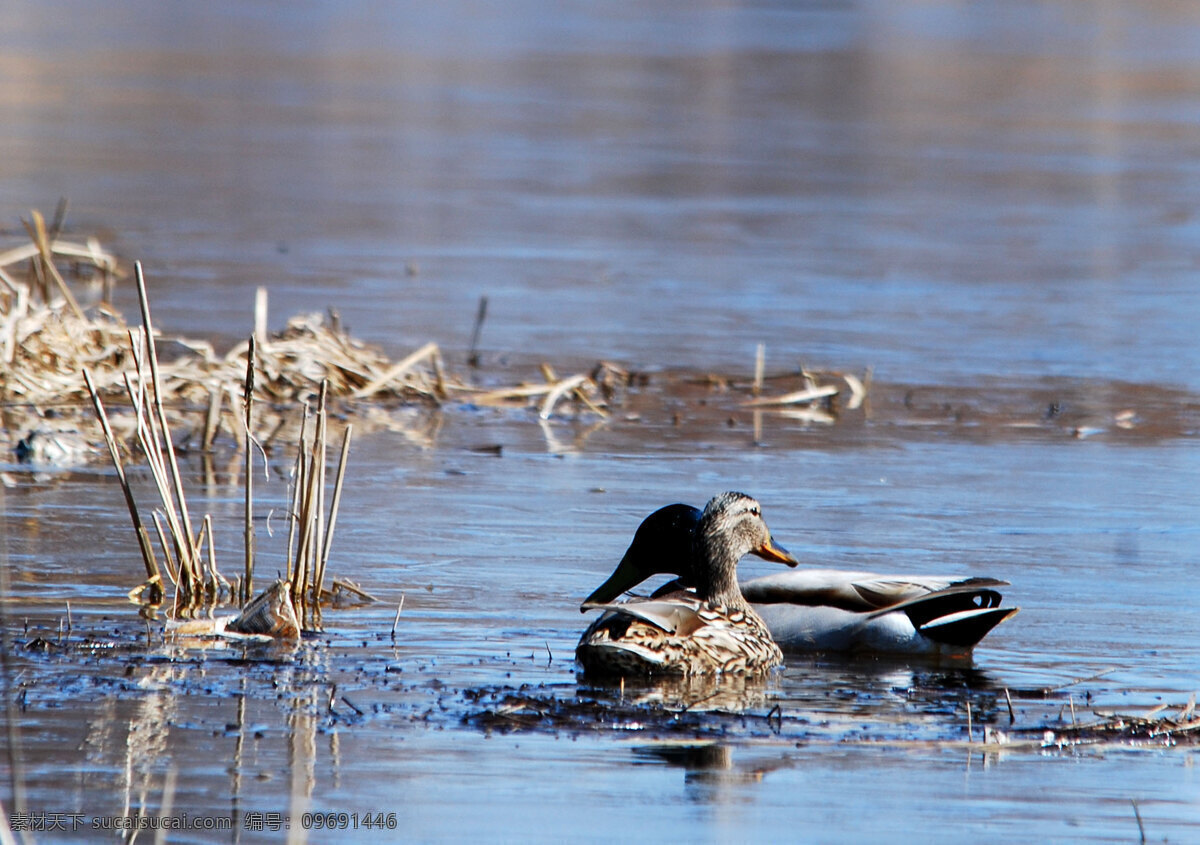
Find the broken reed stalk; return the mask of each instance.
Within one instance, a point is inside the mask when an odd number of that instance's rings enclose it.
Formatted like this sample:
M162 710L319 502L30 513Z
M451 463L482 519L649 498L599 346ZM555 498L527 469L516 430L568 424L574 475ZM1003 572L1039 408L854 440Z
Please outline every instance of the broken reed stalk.
M296 503L297 536L295 556L294 575L292 582L292 596L298 618L303 622L306 617L307 600L306 589L309 579L311 550L313 541L314 521L312 517L312 506L315 495L313 488L313 478L316 470L310 454L315 450L316 437L314 432L312 447L302 433L300 444L301 451L299 456L300 472L297 480Z
M204 424L202 439L202 452L211 453L220 421L222 402L222 390L218 388L211 391L209 405Z
M59 198L49 231L48 239L51 243L59 237L65 225L66 214L69 206L68 198L64 196Z
M146 286L141 261L135 263L135 272L145 340L147 346L153 392L153 406L159 422L160 432L163 438L166 456L169 460L172 481L190 551L195 548L194 534L188 513L181 475L179 471L172 440L169 435L169 426L162 398L162 386L156 345L149 307Z
M51 239L48 235L44 219L39 211L33 210L32 215L33 223L22 220L28 234L37 247L40 268L44 274L54 281L56 286L65 299L73 314L80 320L86 320L85 316L76 299L54 264ZM48 296L43 293L43 297L48 300Z
M839 391L837 387L832 385L816 387L811 387L779 396L763 397L748 400L742 403L746 407L785 405L806 403L836 395Z
M251 429L254 384L255 374L254 370L257 344L255 334L249 338L243 403L245 430L245 490L244 513L244 575L240 599L241 604L247 603L253 595L253 573L255 553L255 538L253 526L253 447Z
M323 511L324 493L327 381L322 381L311 446L301 438L301 460L304 465L303 485L299 487L299 538L296 555L295 579L292 584L293 602L302 625L306 622L315 630L319 625L319 593L314 591L321 552L324 546L324 516Z
M324 536L324 541L320 554L313 591L314 605L319 611L319 606L325 572L330 552L339 509L348 454L353 430L352 426L347 426L344 433L327 525Z
M319 629L320 619L320 600L318 575L321 567L320 555L325 545L326 526L325 507L325 492L328 418L327 409L328 380L323 380L318 400L317 427L314 440L314 456L315 470L313 474L316 495L315 508L316 522L311 549L311 559L309 570L312 581L311 602L311 617L314 629Z
M760 393L763 385L765 370L765 343L758 343L756 349L754 379L752 391L753 396L757 397Z
M287 563L286 567L287 579L292 586L293 598L295 600L296 585L298 580L297 563L294 552L297 550L296 541L299 519L300 496L304 477L304 459L308 417L308 408L306 404L301 421L297 455L293 470L293 486L288 516Z
M292 601L295 610L299 616L303 607L301 594L304 575L302 571L301 546L303 542L301 512L303 493L307 483L307 441L310 409L306 403L303 408L297 454L293 474L293 485L289 515L288 558L287 569Z
M405 600L405 593L402 592L391 630L391 638L394 642L396 634L396 631Z
M440 351L436 343L429 342L408 355L352 394L352 398L358 399L370 397L397 381L409 372L422 361L428 358L434 362L435 370L440 371ZM323 381L322 392L327 390L327 379Z
M195 591L196 576L190 551L179 523L179 518L175 507L161 444L161 435L155 417L147 411L143 362L145 353L137 351L141 345L132 339L137 376L137 387L128 373L124 374L125 385L134 408L137 421L137 438L152 474L163 507L162 514L166 521L172 545L167 544L165 537L160 537L165 552L170 560L170 550L173 546L178 565L175 570L176 606L186 602Z
M313 458L316 451L317 434L314 430L311 446L306 438L302 438L300 460L302 471L297 490L297 525L298 536L295 557L294 579L292 583L292 595L297 615L302 624L309 617L307 587L311 579L313 552L315 541L316 521L313 514L313 508L316 495L314 486L317 474L317 469Z
M267 328L268 324L268 293L267 288L259 286L256 290L254 318L254 331L253 338L265 346L268 340Z
M311 630L319 630L321 617L320 604L324 579L340 504L349 449L352 437L352 425L345 429L328 518L325 511L325 492L327 449L327 383L323 383L311 437L307 430L308 408L302 421L299 447L294 470L295 483L289 517L288 556L287 572L291 587L291 598L301 625Z
M231 584L219 571L217 567L215 547L215 539L211 514L206 514L204 520L203 531L207 538L208 548L208 568L214 600L219 600L223 592L236 601Z
M207 519L201 521L200 529L196 538L196 542L197 560L201 569L204 570L204 561L203 552L208 536L208 531L211 521ZM193 597L195 603L199 603L207 599L204 589L201 588L196 590Z
M1131 798L1130 800L1134 813L1139 832L1139 842L1144 843L1146 842L1146 835L1145 830L1141 816L1139 806L1136 800Z
M162 525L159 512L155 511L152 515L161 546L164 552L168 576L178 592L179 589L179 580L181 575L170 552L171 545L169 543Z
M590 380L586 375L578 374L558 381L552 385L541 405L539 411L539 419L548 420L553 413L554 405L564 396L570 392L578 389Z
M166 456L169 462L170 478L178 505L181 525L186 543L186 554L188 570L193 575L197 575L195 538L188 512L185 496L172 441L169 434L169 427L161 396L161 380L144 276L141 261L135 263L135 275L145 338L147 344L153 390L153 401L163 439Z
M135 530L147 575L146 585L150 592L149 598L151 604L161 603L163 596L162 578L147 529L142 521L122 464L116 440L112 432L104 407L89 370L85 368L83 372L84 379L102 428L104 436Z
M483 325L487 315L488 299L487 295L482 295L479 301L478 308L473 328L469 347L468 360L469 367L477 367L480 362L480 357L478 351L478 345Z

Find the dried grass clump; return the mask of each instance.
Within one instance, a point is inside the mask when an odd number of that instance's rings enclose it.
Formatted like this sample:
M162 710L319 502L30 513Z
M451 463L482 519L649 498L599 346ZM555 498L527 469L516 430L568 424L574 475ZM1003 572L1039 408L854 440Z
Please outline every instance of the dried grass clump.
M99 396L125 407L125 372L131 364L130 328L110 303L111 287L119 275L117 260L93 241L81 245L60 238L62 208L51 228L36 211L26 226L32 241L0 254L0 409L4 416L3 437L21 437L5 444L23 458L46 463L71 463L95 458L104 448L82 416L89 403L80 373L89 370ZM260 289L255 314L256 365L259 371L252 400L260 404L261 443L268 447L277 436L293 443L295 404L313 401L322 388L343 418L370 419L374 425L389 425L376 410L387 403L436 408L452 397L482 405L513 407L535 403L543 420L570 402L576 412L606 416L618 368L601 364L594 373L557 378L546 366L546 384L483 390L446 373L438 345L428 342L399 361L391 361L384 352L345 333L335 313L300 315L289 320L284 330L271 336L266 330L266 292ZM159 364L159 398L181 444L209 450L222 430L241 446L242 387L250 346L244 342L220 357L206 341L155 334L155 340L164 354ZM136 419L114 408L110 421L115 439L127 450L136 439ZM100 279L98 299L81 307L67 280L77 285Z
M542 383L525 383L515 386L476 392L469 398L473 405L492 407L537 407L539 420L550 419L560 402L572 400L577 410L581 408L603 418L609 417L608 407L615 403L619 390L628 385L631 377L627 371L610 362L599 362L591 373L559 377L548 364L541 364Z
M27 227L31 242L0 253L0 444L29 462L61 465L94 460L104 448L85 414L89 403L80 374L89 369L99 395L110 404L111 432L124 452L137 447L137 417L126 397L125 372L131 365L130 327L108 302L113 283L120 276L116 260L92 240L81 245L60 238L62 208L51 227L35 211ZM297 403L313 403L323 384L335 427L352 420L363 430L389 428L428 446L431 413L447 403L525 411L542 426L552 449L560 448L548 422L586 417L602 425L648 377L604 361L585 371L562 375L543 362L539 380L482 387L446 370L438 345L428 342L396 362L378 348L349 336L335 313L296 315L280 333L267 333L267 293L260 288L254 315L257 376L252 399L258 406L258 443L268 449L278 440L295 444ZM243 381L250 352L248 341L219 356L208 341L155 334L160 353L158 395L180 448L213 451L219 439L243 449L244 413ZM726 396L730 413L752 413L758 442L764 415L833 424L841 411L863 407L870 379L841 373L817 374L801 369L800 378L765 376L765 347L758 347L753 384L741 378L709 375L704 390ZM478 367L478 340L487 302L481 299L469 359L474 374ZM393 413L399 408L431 412L416 424ZM71 291L94 281L91 300L82 304ZM708 400L686 384L681 392L701 406Z
M41 215L35 210L32 223L25 224L33 242L0 252L0 365L0 399L6 406L21 403L44 407L61 402L66 395L83 396L79 376L83 368L120 368L125 363L127 328L107 302L117 271L117 260L91 239L85 245L57 238L57 227L48 230ZM101 299L85 312L67 284L67 277L78 284L101 279Z

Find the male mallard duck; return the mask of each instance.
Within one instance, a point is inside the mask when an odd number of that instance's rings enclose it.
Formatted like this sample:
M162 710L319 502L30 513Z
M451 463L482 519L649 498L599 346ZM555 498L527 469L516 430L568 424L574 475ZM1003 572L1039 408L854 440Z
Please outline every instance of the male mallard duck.
M712 498L688 532L690 571L696 591L618 604L586 602L582 610L601 609L608 611L583 633L575 654L587 673L652 675L656 674L687 675L723 672L755 672L781 664L783 655L761 620L740 593L736 576L737 562L748 552L795 567L797 560L772 540L756 500L744 494L729 491Z
M1005 581L982 577L896 576L865 572L824 569L786 571L748 580L740 585L742 594L767 626L775 642L786 649L950 655L967 654L995 626L1016 613L1018 608L1000 607L1001 595L995 588L1009 584ZM674 593L697 584L690 552L702 512L682 503L659 509L644 520L615 572L585 600L584 606L610 601L655 573L679 576L654 594Z

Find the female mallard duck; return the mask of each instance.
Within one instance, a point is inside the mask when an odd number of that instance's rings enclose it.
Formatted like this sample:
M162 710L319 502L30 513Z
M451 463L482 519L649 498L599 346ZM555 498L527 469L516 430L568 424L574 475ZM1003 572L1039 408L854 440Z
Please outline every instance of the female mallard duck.
M1018 608L1000 607L1001 594L995 589L1009 582L982 577L900 576L825 569L788 571L752 579L741 584L741 592L767 626L775 642L786 649L950 655L967 654L993 628L1017 612ZM698 584L689 552L702 515L698 509L677 503L656 511L644 520L615 572L586 599L583 607L609 601L655 574L671 574L679 576L654 594L675 593Z
M696 591L613 605L589 600L582 609L602 609L607 612L584 632L575 652L586 673L630 675L686 675L764 671L782 662L782 654L759 617L740 594L735 569L740 558L751 551L766 559L796 565L795 558L772 540L756 500L741 493L729 492L715 496L699 514L688 535L691 578ZM615 590L608 598L615 598L623 590Z

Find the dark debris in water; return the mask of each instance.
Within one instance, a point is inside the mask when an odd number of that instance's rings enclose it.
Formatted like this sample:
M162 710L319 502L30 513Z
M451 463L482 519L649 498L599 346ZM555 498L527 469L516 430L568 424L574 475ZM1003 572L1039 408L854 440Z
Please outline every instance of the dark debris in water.
M739 711L721 706L713 707L711 701L699 700L688 706L670 693L655 693L651 687L624 691L570 684L556 685L505 685L464 690L462 696L468 712L461 718L463 724L488 732L542 731L575 735L594 733L631 733L651 737L679 737L712 739L730 736L778 736L783 728L783 717L779 707L768 703Z
M335 635L286 648L265 644L183 646L126 626L92 633L56 636L54 630L32 630L14 640L19 680L17 694L21 709L59 709L97 698L166 695L190 701L245 697L271 702L290 713L298 708L315 719L315 730L451 730L464 727L488 734L537 733L568 737L607 735L649 741L743 742L794 745L823 744L936 749L968 748L988 753L1013 752L1066 753L1089 747L1200 748L1200 718L1193 699L1183 705L1161 706L1138 715L1102 713L1055 701L1053 707L1013 715L1004 692L967 673L917 673L906 687L836 687L836 702L816 693L809 699L782 696L767 680L729 677L595 683L563 672L542 683L484 683L473 686L448 685L436 663L417 651L347 649Z
M731 738L800 744L823 743L935 748L967 748L990 753L1004 750L1056 752L1091 746L1200 748L1200 716L1196 713L1194 699L1168 713L1163 706L1141 716L1113 714L1092 721L1046 722L1031 726L1000 726L998 703L986 722L978 710L974 727L964 720L952 694L947 700L940 737L914 739L902 724L877 724L862 712L861 719L840 723L812 711L746 689L745 680L737 679L738 690L720 689L721 683L736 679L703 679L713 686L699 691L685 682L612 688L582 684L501 685L462 690L463 723L487 733L544 732L576 736L587 734L629 734L650 739L719 740Z
M1185 747L1200 748L1200 716L1196 713L1194 699L1182 707L1173 715L1160 715L1162 710L1143 715L1110 714L1093 721L1072 724L1015 729L1010 733L1028 736L1040 734L1043 747L1065 747L1096 744L1116 744L1134 746Z

